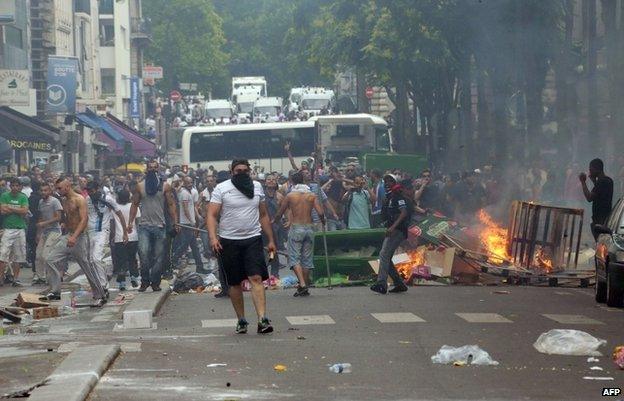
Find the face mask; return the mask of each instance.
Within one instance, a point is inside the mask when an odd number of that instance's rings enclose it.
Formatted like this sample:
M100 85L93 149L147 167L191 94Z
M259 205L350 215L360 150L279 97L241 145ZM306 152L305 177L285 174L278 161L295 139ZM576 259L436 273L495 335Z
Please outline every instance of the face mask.
M156 171L148 171L145 178L145 188L146 194L151 196L155 195L158 191L159 189L160 181Z
M252 180L249 174L245 173L239 173L232 176L231 180L233 185L243 194L250 199L253 199L254 195L254 185Z

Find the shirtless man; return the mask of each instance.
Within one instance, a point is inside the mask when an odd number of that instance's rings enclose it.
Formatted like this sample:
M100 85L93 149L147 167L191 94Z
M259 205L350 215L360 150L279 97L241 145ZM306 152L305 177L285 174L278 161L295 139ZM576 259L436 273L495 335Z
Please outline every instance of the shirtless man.
M67 233L61 236L56 244L50 251L47 262L47 277L51 289L48 295L49 300L60 300L61 281L69 257L72 256L84 273L92 289L94 300L93 307L101 307L108 301L108 291L101 285L100 276L96 270L96 266L90 261L90 250L89 239L87 231L88 221L87 203L84 197L74 191L70 181L64 177L56 181L56 190L62 198L62 205L64 213L64 222Z
M291 179L294 185L291 191L284 199L272 222L279 221L284 212L289 208L291 212L291 221L290 230L288 236L288 242L289 262L297 277L299 282L295 297L310 295L307 287L310 279L310 270L314 268L313 263L313 247L314 225L312 219L312 209L316 210L322 224L325 225L325 218L323 210L316 195L310 191L309 187L303 183L303 176L302 172L296 172Z

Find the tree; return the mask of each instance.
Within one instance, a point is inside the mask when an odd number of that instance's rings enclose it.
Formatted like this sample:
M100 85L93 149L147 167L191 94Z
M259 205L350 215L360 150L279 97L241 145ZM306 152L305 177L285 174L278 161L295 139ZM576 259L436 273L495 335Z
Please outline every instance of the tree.
M146 61L163 66L164 78L157 83L162 89L167 90L178 87L180 82L196 82L202 90L211 90L218 86L217 83L224 81L225 67L228 61L228 56L223 49L225 39L220 18L216 13L210 0L151 0L143 3L145 15L151 20L153 35L153 44L146 50Z

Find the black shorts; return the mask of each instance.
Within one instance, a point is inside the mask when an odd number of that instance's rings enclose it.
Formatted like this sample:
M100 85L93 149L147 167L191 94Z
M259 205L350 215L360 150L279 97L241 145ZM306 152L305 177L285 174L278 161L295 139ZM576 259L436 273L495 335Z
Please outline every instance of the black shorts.
M233 286L240 285L242 281L251 276L261 276L263 281L269 278L267 266L265 262L262 237L257 236L248 239L240 240L234 240L221 238L220 241L223 249L220 255L228 285Z

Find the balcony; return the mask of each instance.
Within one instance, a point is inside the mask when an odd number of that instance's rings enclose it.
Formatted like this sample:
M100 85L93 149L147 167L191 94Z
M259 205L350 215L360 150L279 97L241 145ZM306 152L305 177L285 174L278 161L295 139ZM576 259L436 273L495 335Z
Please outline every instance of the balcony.
M152 41L151 27L148 20L141 18L131 18L131 39L137 42L138 45L149 45Z

